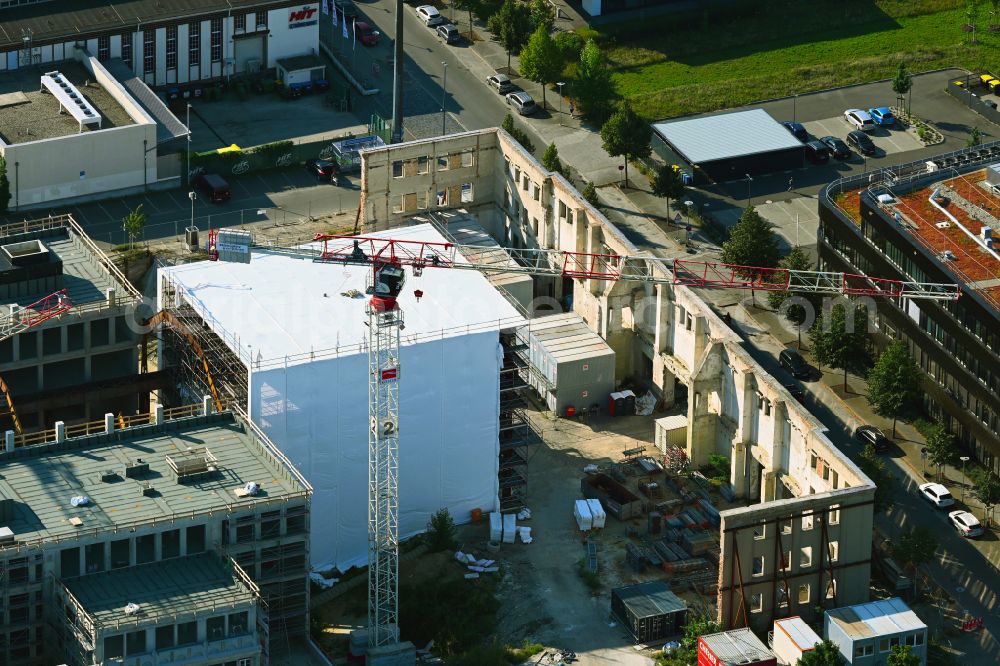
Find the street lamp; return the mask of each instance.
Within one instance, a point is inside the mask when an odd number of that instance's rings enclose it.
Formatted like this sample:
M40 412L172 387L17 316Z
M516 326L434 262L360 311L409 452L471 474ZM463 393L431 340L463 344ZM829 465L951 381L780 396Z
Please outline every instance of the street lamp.
M443 68L443 84L441 108L442 120L442 136L444 136L446 132L446 119L445 104L447 85L447 68L448 64L446 61L442 61Z
M191 137L190 120L191 104L187 103L187 108L186 125L188 133L187 134L187 183L190 187L191 175L191 169L190 165L191 153Z
M197 198L197 194L193 191L189 191L188 195L191 202L191 221L190 228L194 228L195 225L194 220L194 213L195 201Z
M747 180L748 186L747 203L747 207L750 208L751 198L751 189L753 178L748 174L744 174Z
M966 476L965 478L966 463L970 460L970 456L961 456L960 459L962 463L962 489L961 500L964 504L964 498L967 481Z
M563 99L562 90L565 83L560 81L556 83L558 88L560 103L559 109L560 117L560 127L563 123L562 118L562 111Z

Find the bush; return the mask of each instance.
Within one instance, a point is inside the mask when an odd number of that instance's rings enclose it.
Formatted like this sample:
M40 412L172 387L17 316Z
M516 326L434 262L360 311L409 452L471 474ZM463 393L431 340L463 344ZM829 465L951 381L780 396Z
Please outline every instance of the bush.
M711 454L709 457L709 464L706 470L711 479L719 479L722 481L728 481L730 476L730 461L728 457L718 454Z
M505 656L508 663L515 664L519 664L527 660L531 657L544 651L544 646L539 643L529 643L526 639L520 648L514 648L508 645L505 649Z
M455 536L456 532L454 521L447 508L442 508L432 516L427 525L427 531L425 535L425 540L430 551L435 552L445 550L454 550L457 544Z
M468 651L447 659L448 666L507 666L509 662L505 648L499 646L494 644L477 646Z
M600 589L602 585L600 577L597 573L590 571L584 558L578 561L578 573L585 584L591 591L596 591Z
M579 57L585 42L584 38L576 32L560 32L553 37L554 41L564 62L577 61Z

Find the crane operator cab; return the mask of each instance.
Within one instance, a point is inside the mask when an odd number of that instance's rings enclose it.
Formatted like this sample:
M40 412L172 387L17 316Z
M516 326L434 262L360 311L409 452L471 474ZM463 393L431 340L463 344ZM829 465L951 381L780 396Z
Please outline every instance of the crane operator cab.
M374 266L374 284L367 290L371 297L371 306L378 312L384 312L396 310L396 300L403 288L405 281L405 274L403 268L398 264L389 263Z

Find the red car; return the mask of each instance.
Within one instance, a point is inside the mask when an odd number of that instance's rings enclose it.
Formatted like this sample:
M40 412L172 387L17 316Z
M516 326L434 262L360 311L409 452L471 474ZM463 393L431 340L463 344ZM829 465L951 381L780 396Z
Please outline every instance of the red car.
M380 32L372 29L372 28L367 22L355 22L354 29L357 40L366 46L373 46L377 45L380 36Z

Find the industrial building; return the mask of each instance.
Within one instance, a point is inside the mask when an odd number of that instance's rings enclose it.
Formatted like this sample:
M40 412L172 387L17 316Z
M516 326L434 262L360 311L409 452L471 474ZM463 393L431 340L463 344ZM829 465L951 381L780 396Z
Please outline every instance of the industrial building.
M824 617L824 635L837 647L848 664L855 666L871 666L884 663L895 646L909 646L911 654L918 656L921 666L927 666L927 627L900 598L891 598L857 605L829 610Z
M813 619L817 609L867 601L870 570L870 540L857 536L872 534L874 484L828 439L824 427L748 354L739 336L690 288L680 285L562 276L534 276L535 302L566 304L613 350L616 386L625 379L650 388L663 406L673 407L677 395L687 393L685 453L692 464L703 466L713 453L731 458L730 484L736 497L749 501L749 507L721 511L718 618L725 629L746 626L766 632L774 619L794 614ZM436 217L456 213L470 216L515 257L529 264L532 248L603 255L638 256L638 249L561 175L546 170L503 130L488 129L362 151L362 224L365 232L405 227L413 217ZM671 267L650 261L649 270L667 277Z
M942 422L969 453L991 471L1000 472L1000 279L1000 259L993 239L1000 231L994 164L1000 157L1000 143L996 142L923 161L833 182L819 196L820 230L817 247L821 268L898 279L911 279L960 285L962 294L958 300L933 302L893 299L878 300L875 320L880 345L891 339L903 340L925 374L922 406L929 416Z
M143 663L182 663L202 666L238 660L251 666L266 663L270 653L306 648L300 638L308 635L308 541L311 487L275 446L248 419L230 412L214 414L210 398L199 404L165 409L119 421L109 414L101 421L77 429L60 422L29 443L9 440L0 460L0 567L5 577L0 596L0 662L13 665L65 663L78 666L122 660L141 654Z
M364 267L309 261L266 251L255 254L251 263L199 262L160 270L160 305L214 340L206 343L214 383L226 401L246 402L250 417L315 486L314 506L326 519L312 535L313 565L333 563L342 568L367 562L368 396L365 388L368 376L366 289L369 271ZM423 531L433 512L447 507L458 522L468 522L472 510L493 511L501 508L517 510L523 455L518 452L527 438L527 421L507 399L507 369L515 371L523 316L484 276L476 272L427 269L418 277L408 271L406 291L399 297L406 324L401 336L399 429L407 443L399 453L399 534L401 539ZM418 224L381 235L398 239L444 243L448 238L429 224ZM187 386L204 387L205 376L198 363L193 363ZM170 360L174 351L166 349L164 363L185 366L184 359ZM180 342L180 355L189 346Z
M148 86L157 87L203 82L272 69L279 58L318 53L319 3L283 0L134 0L112 3L95 0L78 0L74 2L0 2L0 20L5 28L0 35L0 72L72 59L76 50L84 49L102 62L118 59Z
M0 227L0 326L19 320L21 309L57 293L67 297L71 310L0 342L0 418L0 432L25 433L44 428L59 420L71 424L101 419L105 413L126 414L149 411L150 392L162 385L161 375L138 375L138 335L130 323L141 296L105 254L88 237L70 215L21 222Z
M799 168L803 165L804 153L803 144L762 108L656 123L652 126L656 136L665 143L672 156L679 158L683 170L692 176L694 182L699 184L728 181Z

